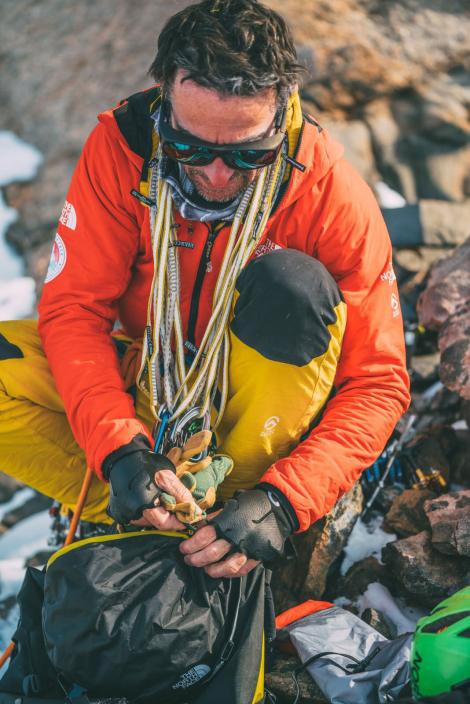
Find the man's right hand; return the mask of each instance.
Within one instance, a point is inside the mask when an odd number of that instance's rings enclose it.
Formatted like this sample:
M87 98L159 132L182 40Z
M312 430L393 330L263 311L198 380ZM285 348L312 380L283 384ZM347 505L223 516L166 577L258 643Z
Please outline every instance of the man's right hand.
M110 489L110 497L107 513L119 523L131 523L141 526L153 526L159 529L172 530L182 530L185 526L170 513L158 505L160 494L164 491L174 496L177 502L192 501L191 493L176 476L174 464L164 456L153 452L149 449L136 449L129 447L128 454L118 452L106 459L103 467L105 476L109 479Z

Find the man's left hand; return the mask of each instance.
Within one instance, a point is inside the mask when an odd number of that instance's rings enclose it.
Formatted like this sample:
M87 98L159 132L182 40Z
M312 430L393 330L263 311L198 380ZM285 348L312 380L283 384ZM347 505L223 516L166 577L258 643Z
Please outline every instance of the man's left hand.
M182 542L179 548L185 557L186 564L196 567L203 567L208 575L214 578L229 577L240 577L246 575L261 562L249 558L241 552L237 552L225 557L233 548L231 543L223 539L218 539L215 528L209 524L197 530L192 537Z

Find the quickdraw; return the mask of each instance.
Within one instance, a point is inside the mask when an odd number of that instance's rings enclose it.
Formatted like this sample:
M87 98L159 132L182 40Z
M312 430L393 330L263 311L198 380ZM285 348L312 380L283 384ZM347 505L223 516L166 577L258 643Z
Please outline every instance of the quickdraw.
M199 348L195 351L191 363L186 363L184 342L179 302L179 261L171 193L169 184L159 177L156 165L150 171L150 200L156 203L150 210L154 272L147 310L147 326L143 341L142 361L137 378L138 387L149 397L151 410L155 420L154 434L155 450L161 452L184 443L188 436L188 427L195 418L201 419L198 429L216 429L223 415L228 395L229 334L228 324L237 277L251 256L264 230L282 173L280 156L272 166L261 170L245 192L234 218L213 297L212 312ZM220 402L211 423L211 414L214 398L220 386Z

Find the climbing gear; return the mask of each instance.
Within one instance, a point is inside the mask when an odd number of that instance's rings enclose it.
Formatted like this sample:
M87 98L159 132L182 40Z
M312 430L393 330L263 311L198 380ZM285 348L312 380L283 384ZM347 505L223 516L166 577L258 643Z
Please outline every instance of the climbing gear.
M423 463L419 452L420 444L412 439L417 418L419 414L412 414L402 431L393 437L380 456L373 465L365 470L361 477L361 483L367 502L362 515L366 515L379 498L379 494L385 486L397 485L403 489L410 488L417 490L422 489L430 489L439 494L449 491L447 479L440 470L428 463ZM412 444L407 444L412 440Z
M151 530L110 535L77 542L55 553L48 563L46 573L30 567L20 593L20 620L15 636L16 647L8 669L0 682L0 691L35 698L39 704L41 697L71 702L79 695L83 704L96 699L119 697L143 704L157 701L180 704L189 700L202 704L221 701L231 704L261 704L264 700L264 648L274 636L267 607L268 574L260 566L241 579L212 579L201 569L187 566L179 549L183 534Z
M274 164L259 171L255 180L246 189L234 218L213 297L213 309L202 340L188 369L186 365L185 350L179 301L180 292L178 250L174 225L172 201L169 185L161 179L155 166L150 169L150 199L156 203L150 210L154 272L148 304L146 333L144 337L142 361L137 383L150 400L150 406L156 422L154 430L155 450L164 452L172 448L167 439L173 423L187 411L197 408L199 417L205 419L211 411L216 393L220 382L220 400L212 426L215 430L223 415L228 395L228 370L229 348L228 322L237 277L255 249L269 216L280 171L280 157ZM161 144L157 151L161 156Z
M141 517L144 509L159 505L176 515L178 520L189 527L206 518L206 510L215 504L217 488L233 468L233 461L226 455L213 455L215 448L212 434L208 429L196 430L203 424L198 417L197 409L193 409L173 425L168 437L170 448L165 456L141 447L148 442L143 436L138 436L129 443L110 454L103 464L103 475L110 480L110 492L109 515L119 523L124 525ZM154 478L156 473L162 469L171 469L191 493L193 500L177 503L176 498L156 485ZM162 425L160 431L166 426Z
M343 150L333 138L310 118L303 120L297 92L290 99L286 123L290 155L307 166L304 174L289 167L263 234L256 247L256 255L287 246L321 261L342 289L348 324L339 366L327 359L318 378L336 376L336 397L323 403L329 391L322 382L316 386L315 403L325 407L324 421L288 458L284 448L298 440L296 431L287 433L285 444L280 444L277 432L262 441L264 448L274 448L251 474L248 465L241 468L253 486L268 466L266 479L291 498L303 530L329 511L338 498L339 488L349 486L359 467L372 463L383 448L398 417L409 403L408 380L403 359L403 332L395 280L380 281L391 263L391 245L377 204L358 174L341 158ZM134 96L119 107L101 114L77 164L55 248L62 271L45 286L40 303L39 328L54 376L64 398L70 424L78 444L99 477L103 458L140 432L150 435L140 412L135 419L129 395L124 392L114 352L104 331L112 329L117 313L124 329L133 338L142 337L153 268L149 238L149 209L129 194L134 188L154 202L148 188L149 163L156 157L158 136L151 115L157 110L160 88L153 87ZM27 478L34 473L41 485L44 473L39 462L24 450L28 462L3 442L6 426L12 447L36 447L32 428L18 430L10 415L11 402L7 396L2 402L2 462ZM182 303L190 301L208 227L202 222L189 222L175 212L178 240L187 240L195 245L194 251L177 247L179 254ZM198 304L196 347L210 316L214 288L230 227L226 226L211 251L212 274L204 280ZM2 385L6 382L3 367L14 368L7 387L14 400L18 385L27 387L23 398L28 398L30 382L20 383L35 359L2 363ZM86 312L79 331L71 337L63 334L68 308L64 304L72 289L76 303ZM73 479L75 468L69 471L75 455L55 451L51 475L61 477L61 466ZM375 377L364 374L364 365L372 366L391 394L374 394ZM60 401L53 400L59 412L48 413L62 433L67 426ZM90 350L86 340L96 333L95 320L103 321L100 330L101 349ZM238 468L226 481L228 488L242 488ZM101 517L104 496L88 509ZM90 392L106 380L105 395ZM85 361L78 375L70 360ZM15 329L2 324L1 331L8 338ZM365 438L359 427L366 422L371 437ZM335 331L330 338L336 348L342 345ZM375 396L373 406L364 400L364 393ZM185 330L188 310L182 305L183 326ZM338 481L322 482L325 475L337 476ZM299 406L309 415L309 402ZM68 493L62 481L61 498ZM362 329L365 335L355 336L353 331ZM239 424L241 439L248 436ZM21 349L24 340L14 341ZM351 380L361 377L360 386ZM43 360L38 346L34 352Z
M361 516L365 517L372 507L385 484L387 478L392 468L393 463L397 456L404 446L405 442L409 439L410 433L417 419L416 414L409 414L399 438L393 440L388 449L388 455L384 469L376 487L367 501Z
M417 697L434 696L449 692L465 686L470 688L470 587L469 585L438 604L429 615L418 621L412 645L411 662L411 679L413 695Z
M170 101L164 98L161 105L158 124L158 130L161 140L162 153L174 161L193 166L205 166L213 162L217 158L222 158L226 165L231 168L241 170L252 170L266 167L274 163L278 157L286 136L285 129L287 106L277 112L274 125L275 129L274 135L246 143L220 144L208 142L186 132L171 127L171 106Z
M154 508L157 500L161 494L161 490L155 483L155 473L161 470L169 470L175 473L175 468L171 461L164 456L149 450L136 450L135 452L123 456L108 468L110 493L109 497L108 514L119 524L127 524L142 517L143 511L149 508Z
M416 481L412 484L412 488L417 489L429 488L438 492L439 493L445 493L448 489L448 484L441 472L433 467L431 467L426 471L416 467L415 471Z
M254 489L236 492L233 498L227 501L222 511L211 520L211 524L216 528L217 536L226 540L233 544L235 548L249 557L264 562L272 562L281 557L293 557L295 552L289 538L295 529L289 516L282 506L273 488L272 492L261 489Z
M160 495L160 504L167 510L175 514L179 521L187 525L191 525L200 521L206 517L206 511L215 504L217 488L231 472L233 468L233 460L228 456L218 454L211 457L207 452L214 438L209 430L201 430L188 438L182 447L175 446L167 453L167 457L172 461L175 466L177 476L193 496L194 502L184 502L177 503L174 497L165 492ZM197 512L197 505L202 510Z
M293 673L296 694L292 704L297 704L300 698L298 676L305 668L319 687L327 700L344 704L376 704L380 702L396 702L409 680L409 660L411 635L406 634L390 641L354 614L331 603L309 600L275 617L280 638L288 636L302 663Z

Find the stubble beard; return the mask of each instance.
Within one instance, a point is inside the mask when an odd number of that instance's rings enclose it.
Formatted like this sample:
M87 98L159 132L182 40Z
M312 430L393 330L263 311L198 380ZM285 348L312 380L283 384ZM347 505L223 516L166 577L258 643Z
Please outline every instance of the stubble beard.
M186 174L192 183L199 196L208 202L225 203L232 201L247 188L256 177L256 171L236 171L230 178L226 187L222 189L215 189L211 188L205 174L197 167L192 167L186 166L185 169Z

